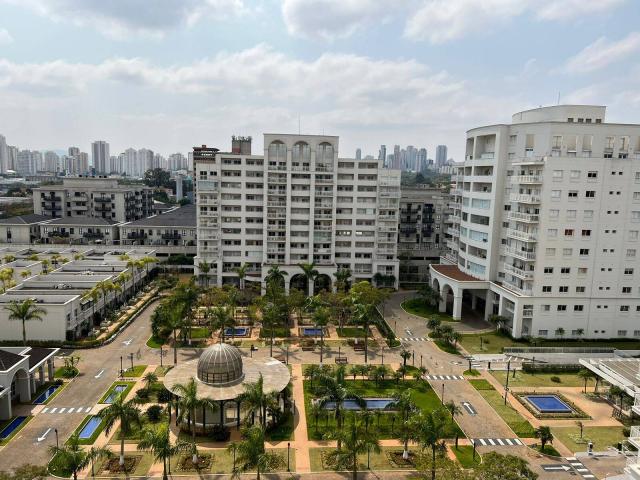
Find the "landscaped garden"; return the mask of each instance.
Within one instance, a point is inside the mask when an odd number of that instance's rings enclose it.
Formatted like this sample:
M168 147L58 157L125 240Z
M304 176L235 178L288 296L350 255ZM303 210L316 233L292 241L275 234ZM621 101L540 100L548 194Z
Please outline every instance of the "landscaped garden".
M404 301L400 306L408 313L428 319L434 318L439 320L442 322L451 322L455 321L451 315L439 312L438 308L429 304L422 298L416 297Z
M619 442L623 442L626 439L625 434L624 427L606 426L599 427L585 426L581 429L577 421L575 426L567 427L552 427L552 431L554 436L573 452L583 452L587 451L588 442L593 441L594 451L604 451L612 446L617 448Z

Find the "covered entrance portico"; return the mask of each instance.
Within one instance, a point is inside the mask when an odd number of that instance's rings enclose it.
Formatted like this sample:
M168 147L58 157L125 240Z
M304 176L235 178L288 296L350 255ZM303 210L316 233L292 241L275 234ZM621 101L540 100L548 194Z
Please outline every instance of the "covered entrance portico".
M431 287L440 294L439 311L443 313L447 312L451 314L454 320L462 320L463 303L467 305L471 310L477 310L480 306L484 306L484 319L486 319L492 314L493 304L489 296L489 282L484 280L479 280L463 272L456 265L430 265L431 283Z

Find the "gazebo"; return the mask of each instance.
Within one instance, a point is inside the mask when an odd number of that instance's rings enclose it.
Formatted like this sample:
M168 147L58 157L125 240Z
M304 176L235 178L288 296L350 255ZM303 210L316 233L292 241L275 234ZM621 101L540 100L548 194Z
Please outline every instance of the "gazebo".
M193 377L198 384L198 397L212 400L218 403L217 420L209 409L202 409L196 412L196 425L205 430L208 424L217 424L227 426L238 425L248 414L243 410L239 397L244 393L246 384L257 382L262 374L264 393L278 393L280 406L284 408L285 390L290 380L290 373L288 367L272 357L262 360L243 357L237 347L224 343L218 343L205 349L199 359L186 362L173 368L165 375L164 382L166 388L172 391L176 384L185 384Z

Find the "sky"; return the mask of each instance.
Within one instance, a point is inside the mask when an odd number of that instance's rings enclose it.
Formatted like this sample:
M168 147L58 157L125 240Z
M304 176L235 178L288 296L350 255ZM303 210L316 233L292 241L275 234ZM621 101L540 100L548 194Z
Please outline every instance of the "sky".
M189 151L193 145L207 144L229 151L231 134L254 136L254 153L261 152L263 132L340 135L340 157L353 156L356 148L377 156L379 144L426 147L432 159L438 144L448 144L450 157L461 160L466 130L482 125L508 122L514 112L559 102L608 105L607 121L640 123L640 0L0 0L0 131L11 145L38 150L63 149L74 144L89 152L92 140L108 140L113 155L129 147L150 148L164 155Z

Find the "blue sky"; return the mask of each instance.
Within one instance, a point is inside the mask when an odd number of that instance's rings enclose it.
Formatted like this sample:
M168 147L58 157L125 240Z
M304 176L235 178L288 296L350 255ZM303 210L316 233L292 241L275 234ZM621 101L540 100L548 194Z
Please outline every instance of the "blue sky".
M130 146L151 148L165 155L204 143L228 149L231 134L254 135L257 152L263 132L297 132L299 117L303 133L327 133L341 136L340 155L351 156L357 147L376 155L380 143L426 146L431 157L438 143L447 143L452 157L460 159L465 130L483 124L508 122L511 114L522 109L555 103L560 92L561 102L606 104L610 121L640 122L640 3L636 0L109 0L0 0L0 132L21 148L62 149L75 144L88 151L91 140L109 140L113 155Z

